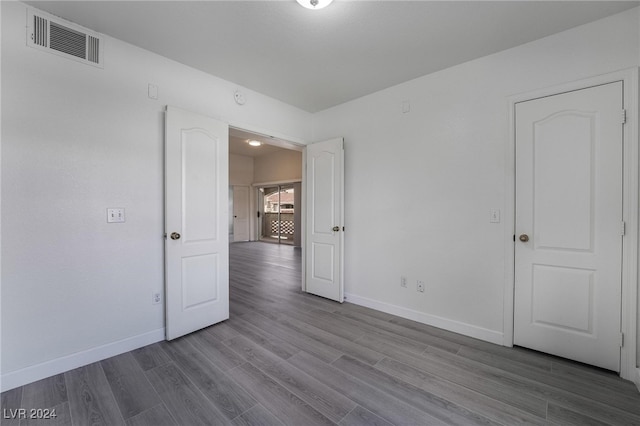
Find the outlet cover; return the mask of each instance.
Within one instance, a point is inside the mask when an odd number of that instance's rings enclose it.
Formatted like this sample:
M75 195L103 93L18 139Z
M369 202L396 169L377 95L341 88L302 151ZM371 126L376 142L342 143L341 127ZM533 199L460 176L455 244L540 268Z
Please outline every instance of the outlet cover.
M151 99L157 100L158 98L158 86L154 84L149 83L148 86L148 98Z
M425 285L424 281L420 280L418 280L417 283L417 291L420 292L424 292L425 290Z
M490 212L490 223L500 223L500 209L491 209Z

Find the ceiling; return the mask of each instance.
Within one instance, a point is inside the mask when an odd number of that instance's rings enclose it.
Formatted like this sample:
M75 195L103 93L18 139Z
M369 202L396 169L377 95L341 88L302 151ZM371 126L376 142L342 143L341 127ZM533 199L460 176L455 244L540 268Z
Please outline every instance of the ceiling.
M265 136L230 127L229 134L229 153L239 155L250 157L259 157L286 149L291 150L302 151L303 147L292 143L269 136ZM255 147L249 145L248 140L256 140L263 143L261 146Z
M138 46L310 112L316 112L415 78L562 31L637 6L638 1L398 1L336 0L325 9L314 11L303 8L293 0L227 1L92 1L26 1L31 5L97 31Z

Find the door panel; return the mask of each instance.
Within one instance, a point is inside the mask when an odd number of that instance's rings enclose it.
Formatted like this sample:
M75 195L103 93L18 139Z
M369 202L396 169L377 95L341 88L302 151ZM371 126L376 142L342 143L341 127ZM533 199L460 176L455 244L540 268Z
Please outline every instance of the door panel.
M184 311L198 306L204 303L213 302L217 301L218 285L217 280L218 254L210 254L182 258L182 286L183 288L182 307ZM206 286L199 285L204 281L211 284Z
M533 290L532 301L533 310L532 315L532 320L534 324L546 326L554 328L593 334L593 292L594 274L593 270L541 265L533 265L533 273L532 286ZM571 301L572 309L566 309L566 301Z
M330 244L313 243L312 248L312 257L313 261L312 276L313 280L322 280L329 284L332 282L335 274L335 267L334 260L335 254L334 245Z
M341 302L344 297L342 277L343 259L343 139L335 139L328 141L308 145L306 149L306 178L307 220L305 265L306 271L305 279L307 292Z
M168 106L166 115L165 168L165 231L167 235L165 247L166 291L166 339L170 340L229 318L228 281L228 166L228 125L215 120Z
M335 175L336 163L340 160L338 155L334 152L328 151L320 151L311 158L311 162L307 165L314 176L322 176L327 178L319 179L314 179L312 190L310 194L311 198L313 215L312 218L312 227L314 235L332 235L332 229L337 223L335 204L336 203L335 190Z
M621 233L622 209L622 82L617 82L516 104L516 240L514 338L516 344L616 371L620 369L620 337L622 237Z
M578 111L564 111L534 124L534 157L533 161L534 215L535 243L537 249L592 250L593 224L594 157L594 139L592 135L596 122L595 112L585 113Z
M215 241L217 237L217 222L211 219L216 217L218 208L216 204L218 197L217 173L215 168L210 166L217 163L217 152L219 148L219 144L224 142L213 138L203 129L189 129L182 131L182 139L181 143L182 153L182 209L183 215L182 236L185 244L206 240Z

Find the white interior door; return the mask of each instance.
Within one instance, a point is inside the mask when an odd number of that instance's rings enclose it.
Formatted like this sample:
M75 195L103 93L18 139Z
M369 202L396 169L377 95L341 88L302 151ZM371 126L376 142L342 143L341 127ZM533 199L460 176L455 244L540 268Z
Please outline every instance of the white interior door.
M249 220L250 213L249 212L250 190L249 186L233 186L233 217L234 241L250 241Z
M620 369L621 323L621 271L623 226L622 219L622 139L623 115L622 82L616 82L516 104L516 215L514 343L523 346L616 371Z
M344 161L343 138L306 145L306 171L305 182L306 190L305 275L306 291L310 293L337 301L342 303L344 298L343 279L343 217L343 181Z
M165 255L166 279L166 339L170 340L227 319L229 315L228 211L228 125L216 120L172 107L167 107L165 143L165 216L166 232Z

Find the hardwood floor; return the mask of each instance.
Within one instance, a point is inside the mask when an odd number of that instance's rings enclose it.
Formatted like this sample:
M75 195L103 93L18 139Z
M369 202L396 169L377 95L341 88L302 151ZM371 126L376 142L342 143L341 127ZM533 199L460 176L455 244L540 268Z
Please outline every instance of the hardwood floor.
M342 305L300 292L300 251L290 246L256 243L231 244L231 319L171 342L161 342L2 393L3 425L283 425L500 425L530 424L583 425L640 425L640 395L632 383L619 379L615 374L520 348L502 347L347 303ZM19 419L11 415L17 409L56 409L57 418L48 420Z

